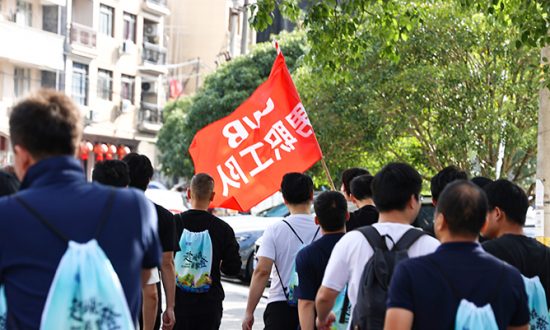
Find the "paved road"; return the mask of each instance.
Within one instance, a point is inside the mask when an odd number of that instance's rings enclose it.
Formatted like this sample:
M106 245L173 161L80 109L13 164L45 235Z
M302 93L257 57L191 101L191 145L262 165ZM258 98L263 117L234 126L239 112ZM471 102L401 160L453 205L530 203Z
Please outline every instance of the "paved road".
M237 280L227 279L223 279L222 282L226 295L223 305L223 316L220 329L227 330L240 330L243 316L245 311L249 288L247 284L244 284ZM253 329L263 329L263 313L266 305L267 299L265 298L267 294L267 290L266 290L255 312L255 321Z

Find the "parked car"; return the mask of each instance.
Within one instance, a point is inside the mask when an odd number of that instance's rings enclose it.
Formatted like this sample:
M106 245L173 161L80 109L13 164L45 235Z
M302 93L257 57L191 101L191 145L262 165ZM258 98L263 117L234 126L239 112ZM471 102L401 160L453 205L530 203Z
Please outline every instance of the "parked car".
M154 203L155 203L165 208L174 214L177 214L185 211L189 208L185 207L183 199L181 193L173 191L166 190L153 188L154 189L147 189L145 192L145 196Z
M239 251L242 262L241 272L239 278L244 281L248 282L250 280L253 270L255 249L254 249L256 240L262 236L265 229L274 223L281 220L290 213L285 204L279 204L260 212L255 215L237 215L220 217L225 221L233 228L238 243L240 248Z

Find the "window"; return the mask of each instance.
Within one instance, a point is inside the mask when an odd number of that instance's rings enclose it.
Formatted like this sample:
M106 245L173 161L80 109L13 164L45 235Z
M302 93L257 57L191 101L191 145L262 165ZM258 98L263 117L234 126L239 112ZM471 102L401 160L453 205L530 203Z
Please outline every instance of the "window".
M16 7L16 22L23 25L28 26L32 26L32 4L29 2L21 0L17 0Z
M55 5L42 5L42 30L58 34L60 34L59 27L60 27L59 20L59 6Z
M74 62L73 65L72 93L73 100L78 104L83 105L87 105L88 101L87 93L88 87L88 66L80 63Z
M16 67L14 70L14 93L16 97L20 97L24 95L30 91L31 77L30 69Z
M111 100L112 98L112 71L104 70L99 68L98 73L98 90L97 92L99 97L105 100Z
M109 36L113 37L113 31L114 13L114 9L111 7L101 4L100 7L99 28L99 32Z
M44 89L45 88L57 89L57 76L56 72L48 71L41 71L41 85Z
M121 95L122 99L129 100L132 104L134 101L135 79L134 77L125 75L122 75L121 81L122 81Z
M136 41L136 16L128 13L124 13L123 16L124 21L123 30L123 36L124 40L129 40L135 43Z

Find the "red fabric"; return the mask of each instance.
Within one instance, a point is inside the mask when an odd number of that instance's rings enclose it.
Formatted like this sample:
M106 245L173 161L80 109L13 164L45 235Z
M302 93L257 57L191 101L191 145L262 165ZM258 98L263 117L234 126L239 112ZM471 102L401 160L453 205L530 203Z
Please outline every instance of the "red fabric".
M175 99L179 97L183 92L183 89L182 84L179 80L175 79L171 79L169 82L170 98L171 99Z
M279 189L282 176L289 172L304 172L323 157L309 120L287 68L283 55L279 53L275 61L269 78L243 103L230 115L203 128L195 136L190 146L189 151L193 160L196 173L207 173L215 179L215 194L212 207L223 207L242 211L246 211L274 193Z

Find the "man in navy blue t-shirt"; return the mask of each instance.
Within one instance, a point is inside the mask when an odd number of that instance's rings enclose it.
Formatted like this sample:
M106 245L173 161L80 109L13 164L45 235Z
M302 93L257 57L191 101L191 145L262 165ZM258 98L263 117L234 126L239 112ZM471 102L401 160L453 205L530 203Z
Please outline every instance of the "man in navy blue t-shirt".
M0 198L0 284L4 284L8 307L7 329L38 329L50 286L61 258L67 249L67 243L56 235L18 202L16 198L23 200L33 208L55 228L70 240L83 243L95 238L109 259L121 283L133 320L137 320L141 298L142 276L151 274L149 269L159 265L161 253L156 231L157 219L153 204L146 200L144 194L134 189L119 189L87 183L80 162L74 158L81 136L80 111L66 95L52 91L41 91L34 96L22 101L13 108L10 118L10 133L15 153L15 168L17 176L22 180L20 191L16 195ZM97 234L102 213L111 195L113 199L110 214Z
M528 329L529 314L525 289L520 273L514 268L490 255L481 248L477 240L480 230L484 225L487 213L487 199L483 191L470 182L460 180L448 185L439 198L436 211L435 232L443 244L432 254L412 259L399 263L393 275L389 291L385 325L385 329L454 329L457 310L461 299L465 299L479 307L490 304L499 329Z
M349 217L346 200L342 194L334 191L321 193L314 202L315 215L315 221L321 228L323 236L319 239L301 250L296 257L296 269L299 279L299 286L297 290L299 319L301 330L313 330L315 325L315 297L318 290L322 283L323 276L332 251L335 245L338 241L345 233L345 225L346 221Z

